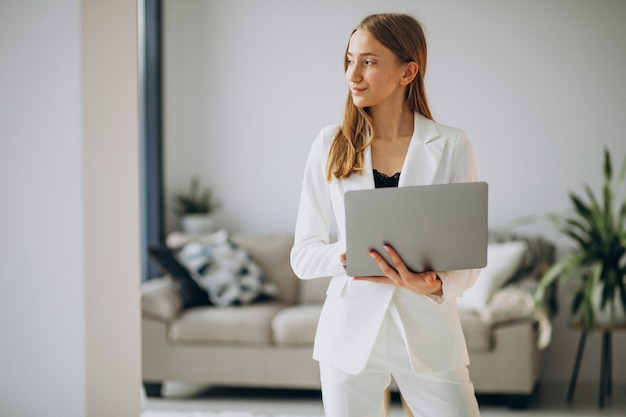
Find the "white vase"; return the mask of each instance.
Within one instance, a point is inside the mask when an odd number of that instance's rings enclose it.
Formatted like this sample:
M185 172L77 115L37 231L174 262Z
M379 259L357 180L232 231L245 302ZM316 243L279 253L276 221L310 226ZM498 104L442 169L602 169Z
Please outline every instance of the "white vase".
M618 292L615 293L615 296L613 301L615 306L615 321L612 320L611 305L607 302L603 310L600 310L601 297L603 286L599 284L595 291L595 298L594 325L610 327L614 325L617 326L623 326L626 322L626 313L620 296Z
M213 215L201 214L190 214L182 216L181 221L183 232L190 234L201 234L212 233L217 231L217 223L215 218Z

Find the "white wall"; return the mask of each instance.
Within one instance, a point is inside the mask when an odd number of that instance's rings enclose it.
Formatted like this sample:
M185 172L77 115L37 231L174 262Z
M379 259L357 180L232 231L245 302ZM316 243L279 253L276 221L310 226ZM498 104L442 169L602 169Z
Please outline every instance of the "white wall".
M0 84L0 189L1 200L0 267L0 328L2 332L0 353L0 414L15 416L49 415L49 410L58 410L68 417L84 415L86 404L84 393L85 375L85 340L83 263L81 151L80 28L80 1L26 3L4 0L0 5L0 54L2 58Z
M190 176L197 175L214 188L224 205L221 224L235 231L256 233L293 230L303 166L311 141L323 126L340 121L346 92L342 70L342 57L351 28L370 12L401 11L416 15L425 26L429 43L427 87L436 120L466 129L475 147L480 178L490 183L490 226L502 228L521 216L540 215L567 207L567 190L579 190L583 181L598 186L603 146L609 146L616 160L626 155L625 127L626 87L626 3L622 1L461 1L335 1L297 2L285 0L252 1L166 0L165 5L165 82L166 190L168 195L187 186ZM577 334L567 330L561 319L556 330L544 373L548 379L568 380ZM580 379L596 380L598 351L591 339ZM615 361L615 378L626 381L626 364ZM530 227L530 231L550 234L547 223ZM619 334L614 351L624 350L626 340ZM169 217L169 229L176 227L175 218Z
M139 324L138 189L136 51L136 5L122 0L103 2L68 0L26 2L5 0L0 2L0 295L0 415L13 417L50 416L138 416L140 387ZM104 118L114 126L94 132ZM118 39L109 33L115 26ZM86 57L83 48L90 48Z

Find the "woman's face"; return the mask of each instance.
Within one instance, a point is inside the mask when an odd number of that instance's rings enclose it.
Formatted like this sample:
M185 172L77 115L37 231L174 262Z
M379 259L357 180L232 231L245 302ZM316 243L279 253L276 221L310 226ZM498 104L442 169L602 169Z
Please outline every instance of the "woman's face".
M400 63L395 54L372 36L368 31L359 29L350 38L347 55L347 67L345 75L354 103L357 107L373 107L392 103L396 105L403 102L406 85L403 81L406 71L406 64Z

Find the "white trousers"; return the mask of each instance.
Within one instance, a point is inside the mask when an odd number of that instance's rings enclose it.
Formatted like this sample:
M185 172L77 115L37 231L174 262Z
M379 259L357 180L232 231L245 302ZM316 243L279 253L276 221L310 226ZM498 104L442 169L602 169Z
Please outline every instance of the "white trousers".
M405 401L415 417L479 417L480 413L467 367L441 372L419 373L413 370L405 342L391 314L388 312L385 318L366 368L359 375L352 375L324 364L320 363L322 394L326 417L386 417L384 394L393 377Z

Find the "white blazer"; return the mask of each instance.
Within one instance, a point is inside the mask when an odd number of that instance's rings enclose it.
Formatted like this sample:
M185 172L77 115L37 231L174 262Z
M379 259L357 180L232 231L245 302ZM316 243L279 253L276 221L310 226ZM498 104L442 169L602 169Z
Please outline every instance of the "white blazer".
M352 280L345 272L340 257L346 250L345 233L344 192L351 190L374 188L370 146L365 150L363 174L352 174L346 179L326 181L326 164L330 146L338 127L334 125L323 129L313 143L306 165L291 257L292 268L299 278L304 279L332 276L317 328L313 358L350 374L357 374L363 370L369 357L384 317L392 301L401 319L408 349L414 368L419 371L434 372L462 367L470 364L455 299L475 283L479 270L438 271L444 294L443 298L421 295L391 285ZM436 123L416 112L413 134L400 176L399 187L477 181L473 148L463 131ZM337 241L330 242L334 222L337 229Z

